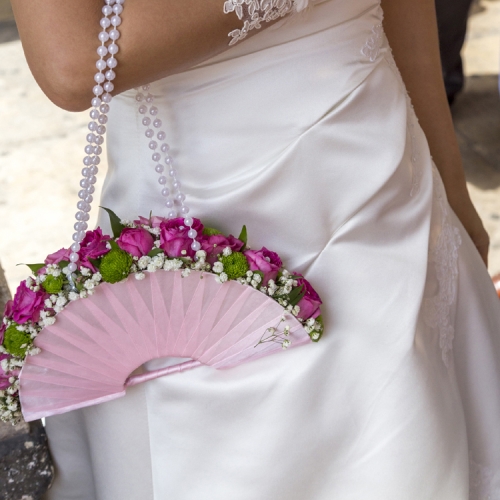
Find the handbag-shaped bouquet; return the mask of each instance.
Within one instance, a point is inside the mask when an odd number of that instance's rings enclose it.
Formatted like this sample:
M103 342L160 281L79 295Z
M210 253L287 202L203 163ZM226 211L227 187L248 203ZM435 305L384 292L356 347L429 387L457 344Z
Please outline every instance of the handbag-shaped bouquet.
M104 402L125 395L126 387L162 376L205 365L223 369L321 339L323 329L320 310L321 300L305 277L285 269L278 254L265 248L253 250L248 247L246 226L237 238L203 226L201 221L190 216L159 117L148 85L137 89L138 112L142 117L167 216L138 217L135 221L123 221L108 208L113 235L104 235L101 229L88 230L88 222L103 143L117 63L119 29L124 0L105 0L99 38L100 42L85 156L72 244L48 256L43 263L30 265L32 275L20 284L12 301L7 304L0 332L0 418L5 421L33 420ZM159 357L182 357L190 360L166 368L130 376L146 362Z

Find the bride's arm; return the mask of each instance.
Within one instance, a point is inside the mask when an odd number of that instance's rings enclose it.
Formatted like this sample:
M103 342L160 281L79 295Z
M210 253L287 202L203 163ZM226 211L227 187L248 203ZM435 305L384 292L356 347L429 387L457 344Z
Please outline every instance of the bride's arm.
M421 125L426 135L433 158L444 182L449 202L477 247L484 261L487 262L489 239L480 219L471 202L466 185L462 162L444 87L440 60L434 0L381 0L385 15L384 27L395 57Z
M119 59L120 67L115 83L115 93L156 80L192 66L227 49L229 41L228 33L244 24L234 13L223 14L224 0L126 0L122 17ZM31 70L41 88L52 101L59 106L72 111L84 110L90 106L91 90L97 57L96 50L99 44L97 37L100 30L99 22L104 0L11 0L24 50Z

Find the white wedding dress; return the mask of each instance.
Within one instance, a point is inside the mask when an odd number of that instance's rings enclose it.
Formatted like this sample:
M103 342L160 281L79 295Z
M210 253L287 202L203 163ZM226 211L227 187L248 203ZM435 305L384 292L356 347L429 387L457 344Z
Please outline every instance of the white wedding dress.
M193 216L234 235L246 223L252 248L268 247L279 253L289 268L305 273L324 300L325 335L319 343L293 349L225 371L205 367L145 383L129 390L125 398L46 419L48 432L58 474L47 499L64 500L500 500L500 304L479 254L447 203L445 194L382 30L382 11L377 0L329 0L316 2L306 15L299 15L238 44L212 60L152 85ZM109 126L109 170L101 203L128 220L152 212L162 216L162 200L132 90L113 100ZM149 362L152 367L172 360Z

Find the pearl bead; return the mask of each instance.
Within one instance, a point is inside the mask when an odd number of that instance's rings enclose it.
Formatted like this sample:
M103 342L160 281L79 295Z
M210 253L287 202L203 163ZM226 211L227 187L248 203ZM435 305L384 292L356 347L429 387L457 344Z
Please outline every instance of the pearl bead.
M88 229L88 225L87 222L81 221L79 222L80 226L78 230L81 230L86 231Z
M70 273L75 272L77 268L77 265L74 263L69 263L71 264L67 264L69 265L67 266Z
M142 88L144 91L148 91L150 88L150 84L145 84L147 85L143 85Z
M110 81L116 78L116 73L112 70L107 70L105 74L106 79Z
M168 212L168 218L176 218L177 216L177 212L174 210L172 210Z
M182 206L180 210L181 212L181 214L185 215L189 213L190 210L189 207L185 206Z
M93 196L91 195L87 195L84 199L85 202L89 204L91 204L93 201Z
M92 185L90 185L85 189L87 193L92 194L95 192L95 187Z
M91 131L95 131L97 127L97 123L95 122L89 122L88 127L89 130Z
M98 145L102 145L104 141L104 138L101 136L96 136L94 142Z
M93 149L93 153L96 155L100 155L102 152L102 148L99 146L95 146Z
M117 66L117 62L116 58L112 57L109 57L106 62L108 67L112 69L116 67Z
M177 190L181 187L181 183L178 181L174 181L172 184L173 188Z
M125 0L115 0L117 5L118 4L119 4L123 5Z
M180 202L184 201L186 197L184 193L179 192L175 197L176 200Z
M98 121L101 124L106 124L108 120L108 117L104 114L103 114L99 116Z
M157 136L158 140L163 141L166 137L166 133L163 131L159 131L157 134Z
M105 76L100 72L99 72L94 75L94 80L99 84L104 82L105 80Z
M77 231L79 232L75 232L72 236L73 241L77 242L81 242L83 238L81 239L79 239L81 234L85 235L83 231Z
M201 244L197 241L193 241L191 245L191 249L194 251L196 251L200 250L201 246Z
M161 160L161 157L160 153L155 152L152 156L152 160L155 162L157 162Z
M73 252L77 252L81 249L81 245L80 244L75 242L75 243L72 244L70 248ZM76 260L74 261L70 259L72 262L76 262Z
M170 156L166 156L164 162L168 165L172 165L173 163L174 162L172 157Z
M158 118L154 120L153 125L156 129L157 128L161 127L162 123L162 121Z
M164 176L160 176L158 180L159 184L163 185L166 184L167 180L168 179Z
M119 51L118 45L114 43L111 43L107 48L109 53L112 55L114 55L118 53Z
M88 206L88 205L85 201L81 200L77 203L77 208L80 210L85 212L87 210L85 210Z
M165 153L169 151L170 150L170 146L166 143L163 143L161 146L161 151Z
M151 150L155 150L158 146L157 142L155 141L150 141L148 145Z
M91 218L90 217L88 213L84 213L82 221L83 219L83 221L87 221Z
M196 230L194 229L190 229L188 232L188 237L192 238L192 239L196 238L197 234L198 234Z
M177 173L178 172L174 169L172 167L169 171L169 175L172 177L175 177Z
M122 13L123 11L123 7L119 4L115 4L112 9L114 13L118 15Z
M98 36L98 39L102 42L104 43L108 41L109 39L109 34L105 31L101 31Z
M96 109L92 109L89 114L90 117L94 120L96 120L100 115L99 111Z
M91 185L95 184L97 179L95 178L97 177L93 176L88 179L88 180Z
M96 175L97 174L99 169L94 165L92 165L89 169L89 173L92 175ZM97 161L100 158L96 158Z
M165 206L168 208L172 208L174 206L174 202L171 200L169 199L165 201Z
M142 124L145 126L149 126L151 122L151 119L148 117L144 117L142 120Z
M82 188L86 188L90 185L89 180L85 178L80 181L80 185Z
M96 137L93 133L89 133L88 135L87 133L86 139L88 143L92 143L94 142Z
M189 227L191 227L192 226L194 222L192 217L186 217L184 220L184 224Z
M107 5L105 5L102 9L102 13L106 16L108 16L112 14L113 12L113 8L111 6Z
M106 62L102 59L99 59L96 63L96 68L101 71L105 69L107 66Z
M142 105L139 108L139 112L140 114L144 114L146 113L148 108L146 107L148 106Z
M97 134L101 135L101 136L105 134L106 130L106 127L102 125L98 125L96 129Z
M102 28L107 29L111 24L110 20L109 19L105 17L100 20L100 24Z
M137 93L139 94L136 94L135 98L137 102L142 102L144 98L144 95L141 93Z
M108 5L112 5L114 4L116 0L105 0L105 3Z
M92 90L95 95L98 96L102 95L103 93L103 87L100 85L95 85Z
M92 157L88 156L86 156L83 160L84 165L88 166L92 165ZM84 174L82 169L82 175L86 177L87 175L88 177L88 169L83 169L87 171L87 174Z
M87 193L85 189L83 189L79 191L78 196L81 199L85 199L88 194Z
M97 54L101 57L103 57L107 55L108 51L107 47L102 45L97 48Z
M116 15L111 18L111 24L115 27L119 26L121 24L121 20L120 16Z
M157 166L156 164L155 171L158 173L162 173L164 171L164 167L160 164L158 164Z
M147 129L145 133L146 137L151 138L154 136L154 131L151 129Z
M154 106L153 105L150 109L150 113L152 116L156 116L158 113L158 108Z
M168 188L163 188L161 192L162 196L166 197L167 196L171 193L170 192Z
M85 216L84 212L80 211L78 211L75 215L75 219L78 221L83 221L84 219L84 214Z
M79 256L76 252L72 252L70 255L70 262L78 262L79 258Z
M113 30L110 30L109 35L110 38L115 41L119 39L120 35L119 31L115 29L111 29Z
M87 144L84 150L87 155L89 155L93 153L94 152L94 148L91 144Z
M111 82L108 82L104 83L103 87L106 92L112 92L114 89L114 84Z
M83 177L89 177L90 173L90 171L88 167L86 167L82 169L82 173L81 171Z

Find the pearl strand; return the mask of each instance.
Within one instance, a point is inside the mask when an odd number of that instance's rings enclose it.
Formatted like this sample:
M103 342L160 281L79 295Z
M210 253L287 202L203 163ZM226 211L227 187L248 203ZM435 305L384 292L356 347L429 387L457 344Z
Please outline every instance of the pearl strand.
M168 153L170 149L169 143L163 142L160 147L160 151L164 154L164 162L169 169L169 175L171 178L171 184L174 191L174 201L170 197L170 192L166 185L168 180L164 173L165 167L160 162L162 154L157 151L158 147L158 143L154 138L154 130L149 126L152 124L154 128L159 129L156 136L159 141L164 141L166 137L166 133L160 129L162 122L158 117L158 108L152 105L155 97L149 92L150 84L143 86L141 90L148 92L146 96L137 88L136 101L140 103L138 110L141 115L144 115L142 123L146 128L145 136L150 140L148 146L153 151L152 160L156 163L155 170L159 175L158 183L163 187L161 193L165 200L165 205L169 210L167 216L170 219L177 217L177 212L175 209L175 201L180 205L179 212L184 217L184 224L189 227L188 236L193 240L191 244L192 250L197 251L201 248L200 243L196 240L198 233L192 226L194 222L192 217L186 216L189 212L189 208L185 203L186 196L181 190L181 184L177 176L177 171L173 168L174 160ZM151 117L147 116L148 112Z
M98 169L106 129L105 125L108 120L109 104L112 99L111 93L115 87L112 82L116 75L113 70L117 65L116 55L118 51L118 46L116 42L120 36L118 29L121 23L120 13L122 13L124 0L105 0L105 4L102 10L104 17L99 21L102 29L98 36L101 43L97 50L99 58L96 64L98 71L94 77L96 84L93 88L94 98L90 101L93 109L89 112L91 120L88 125L89 133L86 138L88 143L84 150L86 155L83 160L84 166L80 183L81 189L78 194L80 199L77 204L78 211L75 216L76 221L74 225L75 232L72 237L74 242L71 246L70 262L67 267L67 272L69 276L76 270L79 259L78 251L81 247L80 243L84 239L92 203ZM103 59L109 53L110 57L106 60ZM113 26L109 33L107 29Z

